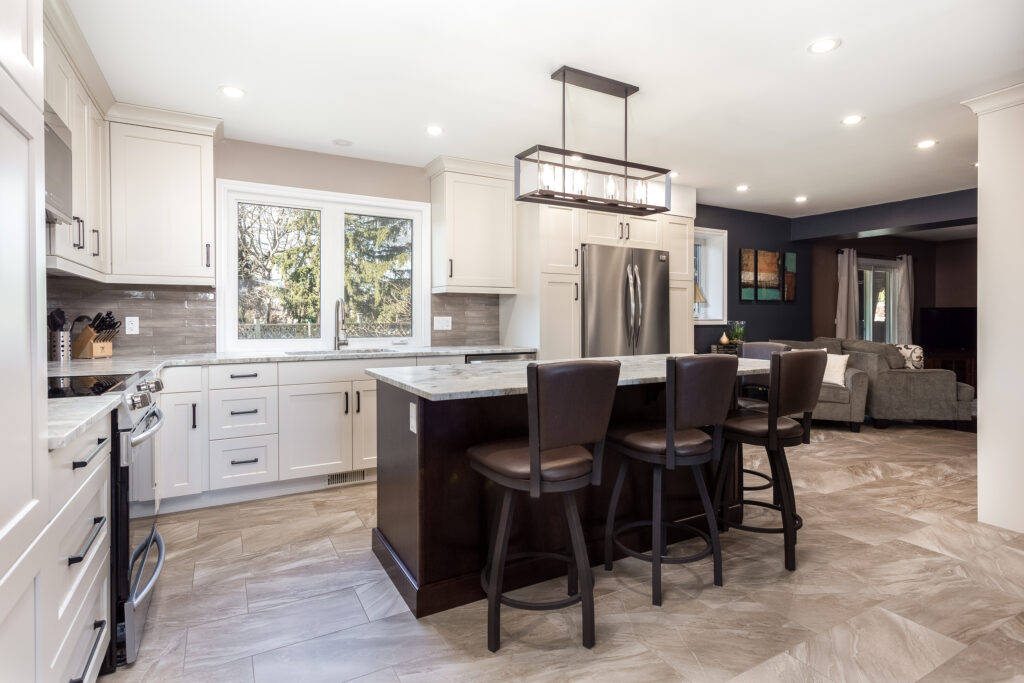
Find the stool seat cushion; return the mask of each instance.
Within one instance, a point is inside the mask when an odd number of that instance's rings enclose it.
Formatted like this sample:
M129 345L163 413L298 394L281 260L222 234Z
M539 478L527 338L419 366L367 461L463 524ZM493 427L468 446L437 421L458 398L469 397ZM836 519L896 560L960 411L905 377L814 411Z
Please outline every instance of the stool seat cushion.
M769 419L766 413L748 410L742 410L731 413L724 423L725 436L729 439L731 434L740 437L768 438L769 429ZM779 417L777 422L778 428L778 436L782 438L797 438L802 436L803 430L801 423L787 417Z
M507 478L530 480L530 463L529 440L524 437L487 443L473 446L466 452L473 463ZM590 474L592 470L593 458L591 452L582 446L575 445L541 451L541 480L550 482L570 480Z
M666 449L666 429L664 425L651 425L625 425L615 427L608 432L608 440L631 450L653 454L664 454ZM702 455L708 453L712 450L712 440L706 433L697 429L676 430L675 437L676 456Z
M765 413L768 411L768 405L767 401L761 399L749 397L740 397L737 401L739 408L746 410L757 411Z

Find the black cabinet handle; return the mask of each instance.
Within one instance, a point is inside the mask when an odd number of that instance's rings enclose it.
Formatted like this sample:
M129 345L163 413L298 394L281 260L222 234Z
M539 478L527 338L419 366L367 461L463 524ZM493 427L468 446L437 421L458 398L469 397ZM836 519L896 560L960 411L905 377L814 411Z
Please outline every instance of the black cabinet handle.
M82 548L77 555L69 556L67 560L69 566L83 561L99 534L106 521L105 515L100 517L94 517L92 531Z
M192 414L192 429L197 429L197 406L196 402L191 404Z
M230 463L231 465L254 464L259 462L259 458L250 458L252 459L240 460L231 460Z
M349 412L349 392L345 391L344 394L345 405L344 408L344 414L348 414Z
M453 277L453 259L449 259L449 278Z
M99 630L99 633L95 639L84 667L81 675L77 677L69 679L69 683L84 683L86 674L87 674L98 649L99 645L103 638L107 622L106 620L94 620L92 630Z
M73 215L72 219L75 225L75 231L76 235L72 246L77 249L81 247L80 240L81 242L81 226L79 217Z
M356 397L356 408L355 412L358 413L361 411L360 391L355 391Z
M254 378L258 378L258 373L254 372L253 373L237 374L229 374L230 379Z
M627 240L630 239L630 223L626 221L625 226L626 230L625 237Z
M96 257L100 256L100 231L97 229L93 229L90 231L96 235L96 251L92 253L92 256Z
M72 470L87 467L94 458L106 447L110 444L110 437L97 439L97 446L84 460L72 461Z
M575 259L574 263L574 267L579 267L579 249L575 247L574 252L574 257Z
M206 257L205 266L209 268L211 265L211 243L206 243L205 246L205 251Z
M579 283L574 283L575 291L575 296L574 300L579 302Z
M230 411L230 415L234 416L238 415L242 415L257 414L259 409L249 409L251 410L234 411Z

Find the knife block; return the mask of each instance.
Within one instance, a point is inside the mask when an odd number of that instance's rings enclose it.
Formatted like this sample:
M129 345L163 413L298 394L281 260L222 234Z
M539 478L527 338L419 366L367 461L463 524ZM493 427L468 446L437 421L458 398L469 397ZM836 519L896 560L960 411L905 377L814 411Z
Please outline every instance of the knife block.
M81 359L111 357L113 352L112 341L96 341L97 333L90 327L86 327L73 342L71 352L72 358Z

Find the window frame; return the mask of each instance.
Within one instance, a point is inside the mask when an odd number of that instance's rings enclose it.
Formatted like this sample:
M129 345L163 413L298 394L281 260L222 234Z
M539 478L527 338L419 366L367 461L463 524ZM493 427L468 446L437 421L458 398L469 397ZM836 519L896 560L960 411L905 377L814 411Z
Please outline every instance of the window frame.
M216 347L218 352L303 351L320 351L334 349L335 299L344 296L345 214L368 214L411 219L413 223L413 334L409 337L385 337L349 339L349 348L377 347L395 345L430 346L431 273L430 268L430 203L333 192L226 179L216 179L216 237L218 246L216 267L217 315ZM317 338L291 339L239 339L237 321L238 281L237 244L237 203L272 204L320 211L321 264L327 265L336 258L339 268L321 267L321 335Z
M706 243L702 249L701 264L707 266L700 272L695 271L694 281L699 283L706 298L710 300L713 295L712 284L716 284L720 287L721 295L721 317L713 317L701 318L697 317L695 308L693 321L694 325L723 325L727 323L728 317L728 260L729 256L728 243L728 231L719 229L695 226L693 232L694 236L695 252L698 239L721 241L721 260L719 277L712 278L710 251ZM717 250L719 246L712 247Z

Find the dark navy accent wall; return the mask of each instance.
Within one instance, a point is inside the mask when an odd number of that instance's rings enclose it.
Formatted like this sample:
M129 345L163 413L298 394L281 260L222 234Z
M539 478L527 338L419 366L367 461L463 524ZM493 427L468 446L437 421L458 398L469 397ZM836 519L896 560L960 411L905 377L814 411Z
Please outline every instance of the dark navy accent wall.
M812 251L810 242L794 242L791 238L791 219L772 215L698 204L695 226L726 230L728 235L727 270L728 274L727 315L728 320L745 320L747 324L746 341L765 341L771 338L792 339L811 339ZM797 296L795 302L741 302L739 298L739 251L742 247L784 252L791 251L797 253ZM722 325L694 325L694 352L707 353L726 328Z

